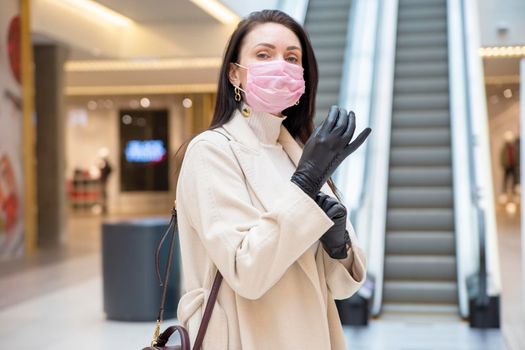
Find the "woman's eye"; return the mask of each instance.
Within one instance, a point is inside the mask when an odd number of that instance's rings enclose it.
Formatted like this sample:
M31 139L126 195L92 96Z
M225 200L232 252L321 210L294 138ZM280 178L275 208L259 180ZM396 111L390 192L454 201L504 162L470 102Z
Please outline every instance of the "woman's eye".
M297 57L293 56L291 56L286 59L286 60L291 63L298 63L298 61Z
M258 58L265 59L269 57L269 55L265 53L258 53L257 56Z

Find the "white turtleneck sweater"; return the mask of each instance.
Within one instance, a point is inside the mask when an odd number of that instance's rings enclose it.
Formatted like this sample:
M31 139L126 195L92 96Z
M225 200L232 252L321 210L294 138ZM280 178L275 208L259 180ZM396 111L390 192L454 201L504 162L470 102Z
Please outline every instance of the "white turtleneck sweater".
M289 181L296 169L296 168L278 140L281 125L287 116L280 117L266 112L255 112L245 105L244 108L249 111L249 115L244 117L244 119L257 137L261 146L268 156L273 162L277 171L281 174L283 181ZM311 247L315 255L319 242L318 241Z

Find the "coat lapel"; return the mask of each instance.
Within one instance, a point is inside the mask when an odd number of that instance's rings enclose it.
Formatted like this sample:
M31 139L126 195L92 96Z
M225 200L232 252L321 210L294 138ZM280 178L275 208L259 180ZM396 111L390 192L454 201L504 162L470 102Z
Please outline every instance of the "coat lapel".
M266 211L271 209L273 203L279 198L280 191L278 186L284 186L283 179L279 175L272 161L261 151L261 147L255 134L244 119L245 118L240 111L236 110L231 119L222 126L230 135L234 139L231 143L232 149L238 160L248 183ZM281 124L280 132L278 140L296 167L302 154L302 148L299 144L288 131L285 126ZM299 264L316 288L319 288L314 254L311 249L308 249L298 260ZM321 189L323 192L333 196L333 193L326 182Z

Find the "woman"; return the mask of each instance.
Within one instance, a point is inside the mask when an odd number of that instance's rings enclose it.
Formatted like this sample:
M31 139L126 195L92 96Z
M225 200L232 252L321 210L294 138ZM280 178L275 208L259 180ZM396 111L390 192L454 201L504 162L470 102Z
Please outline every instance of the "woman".
M224 276L202 349L346 349L344 338L334 299L348 298L357 291L365 278L365 257L359 247L345 208L335 197L335 186L329 178L338 165L365 140L370 131L369 127L350 143L355 129L355 115L333 106L324 123L312 133L317 77L317 66L311 45L304 31L292 18L280 11L266 10L253 13L239 24L229 40L220 74L216 107L210 128L197 135L188 144L178 179L176 199L182 259L183 294L178 307L178 320L188 328L193 344L217 268Z

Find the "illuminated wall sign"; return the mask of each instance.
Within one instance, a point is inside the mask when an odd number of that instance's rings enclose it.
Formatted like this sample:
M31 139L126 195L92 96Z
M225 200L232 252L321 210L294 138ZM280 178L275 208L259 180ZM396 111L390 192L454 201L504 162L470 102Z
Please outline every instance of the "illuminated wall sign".
M150 192L155 191L162 192L169 191L169 163L170 157L169 122L168 109L142 109L138 109L121 110L119 114L120 174L120 188L122 192Z
M132 140L127 143L125 151L126 160L129 162L146 163L154 163L163 161L165 159L167 151L162 140Z

